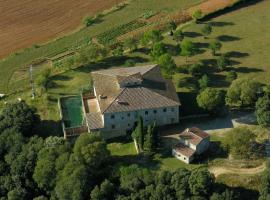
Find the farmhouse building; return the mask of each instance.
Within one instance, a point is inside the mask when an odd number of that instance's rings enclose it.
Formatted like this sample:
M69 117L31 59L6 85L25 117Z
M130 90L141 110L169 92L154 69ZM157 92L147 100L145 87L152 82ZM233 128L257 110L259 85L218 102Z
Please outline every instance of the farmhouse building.
M84 112L87 127L89 132L94 131L100 131L104 138L110 138L125 134L128 131L133 129L139 117L142 117L146 126L154 122L159 126L178 123L179 121L179 109L180 103L175 89L171 80L167 80L162 77L160 68L156 65L152 65L146 66L113 69L91 72L93 84L93 95L83 96Z
M200 128L192 127L194 128L189 128L184 131L178 135L179 141L180 142L173 146L172 153L177 159L178 159L186 163L191 163L194 158L195 154L199 155L203 153L208 149L210 142L210 135L205 132L199 129Z

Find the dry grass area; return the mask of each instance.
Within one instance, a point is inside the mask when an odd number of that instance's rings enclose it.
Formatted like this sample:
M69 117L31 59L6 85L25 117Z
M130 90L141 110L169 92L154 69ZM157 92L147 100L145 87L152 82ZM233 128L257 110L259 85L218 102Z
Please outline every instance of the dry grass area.
M0 0L0 58L5 56L19 49L25 48L37 43L44 42L56 37L62 35L75 29L81 21L84 16L90 15L90 16L109 8L123 1L124 0L64 0L21 0Z
M203 14L207 14L217 12L215 11L221 10L229 6L234 4L240 0L207 0L198 5L192 7L187 10L188 12L188 13L192 14L193 12L197 10L201 10Z

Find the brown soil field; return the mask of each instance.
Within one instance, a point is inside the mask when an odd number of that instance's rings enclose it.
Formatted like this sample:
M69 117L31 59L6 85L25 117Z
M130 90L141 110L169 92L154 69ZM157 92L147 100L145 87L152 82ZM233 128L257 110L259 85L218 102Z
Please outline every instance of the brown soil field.
M91 16L103 10L108 9L117 4L124 1L122 0L44 0L0 0L0 58L3 57L20 49L32 46L34 44L47 42L51 39L61 36L75 29L80 25L83 18L88 15Z

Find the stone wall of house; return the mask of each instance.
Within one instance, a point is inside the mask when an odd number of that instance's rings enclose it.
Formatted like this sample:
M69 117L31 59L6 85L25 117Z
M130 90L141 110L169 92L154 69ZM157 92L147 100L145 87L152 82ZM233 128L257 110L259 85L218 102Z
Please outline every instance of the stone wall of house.
M193 156L189 157L186 156L180 153L179 153L173 149L172 150L172 155L179 160L180 160L188 164L191 162L192 162L193 158Z
M156 125L159 126L163 125L179 123L179 107L167 107L165 108L149 109L134 111L129 112L113 113L105 113L104 118L104 131L119 130L130 130L135 127L134 126L140 116L142 117L144 121L144 125L146 126L156 121Z
M204 152L209 148L210 142L210 137L203 139L196 147L196 153L199 154L200 154Z

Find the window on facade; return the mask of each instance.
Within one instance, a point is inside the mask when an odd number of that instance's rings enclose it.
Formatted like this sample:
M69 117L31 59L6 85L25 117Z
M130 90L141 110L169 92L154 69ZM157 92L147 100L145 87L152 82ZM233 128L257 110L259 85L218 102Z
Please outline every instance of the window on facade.
M171 118L171 123L173 123L175 119L173 118Z
M156 114L157 112L157 110L153 110L153 113Z
M130 127L130 124L128 124L128 127Z
M186 160L186 157L184 157L184 160Z
M164 107L163 112L167 112L167 109L165 108Z
M112 125L111 128L114 129L115 129L115 125Z
M122 117L122 120L124 120L124 117Z
M174 108L171 108L171 111L174 112Z
M148 115L148 111L145 111L145 115Z
M127 116L130 117L130 113L128 113Z
M116 116L112 114L111 117L111 119L114 119L115 117Z

